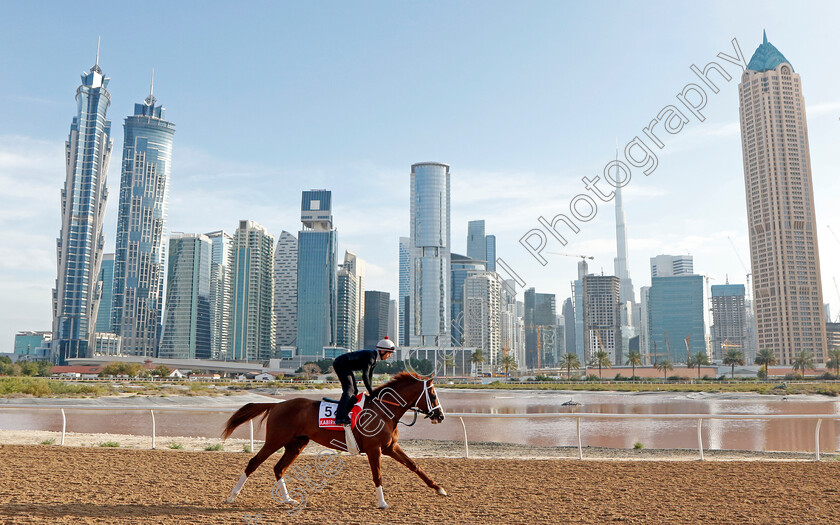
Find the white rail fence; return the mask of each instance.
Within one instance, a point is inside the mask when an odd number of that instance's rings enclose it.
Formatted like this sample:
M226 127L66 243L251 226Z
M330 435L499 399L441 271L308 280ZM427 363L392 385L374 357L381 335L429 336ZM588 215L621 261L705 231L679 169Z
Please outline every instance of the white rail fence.
M464 435L465 457L469 458L469 445L466 425L463 419L542 419L551 418L576 420L578 459L584 459L581 423L584 419L679 420L697 420L697 448L700 460L705 460L702 436L703 420L801 420L816 421L814 433L814 452L816 461L820 461L820 429L823 420L840 420L840 414L663 414L580 413L536 413L518 414L466 413L448 413L447 417L460 419ZM67 420L65 410L149 411L151 418L151 427L152 449L156 449L156 431L155 412L235 412L238 408L212 407L118 407L77 405L49 406L2 404L0 409L59 410L62 417L61 446L65 444L66 426ZM250 450L254 452L254 423L250 420Z

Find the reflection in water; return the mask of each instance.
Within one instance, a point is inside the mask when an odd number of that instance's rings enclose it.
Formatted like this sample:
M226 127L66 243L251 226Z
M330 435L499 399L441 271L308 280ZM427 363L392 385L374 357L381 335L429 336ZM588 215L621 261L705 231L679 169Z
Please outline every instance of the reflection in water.
M499 392L438 389L438 393L446 412L508 414L575 413L677 414L682 413L727 414L839 414L839 403L823 398L811 397L740 395L730 398L704 394L640 393ZM703 439L705 447L713 449L813 451L815 421L805 420L771 421L703 420ZM696 420L627 420L589 419L581 423L584 446L631 448L637 440L647 448L694 448L696 444ZM542 446L577 446L576 423L573 419L484 419L466 418L466 422L470 441L506 442ZM89 411L67 410L67 431L151 435L151 417L147 411ZM157 436L218 437L230 412L155 412ZM0 409L0 429L61 430L61 418L58 410ZM463 440L463 431L457 418L448 417L443 424L433 426L422 420L414 427L400 427L401 438ZM840 422L825 420L821 428L821 444L824 451L838 450ZM299 394L295 392L278 394L277 399L300 397L319 399L324 393ZM234 437L247 438L249 433L247 424L234 432ZM584 405L575 407L561 405L571 399ZM263 440L263 428L256 428L255 439Z

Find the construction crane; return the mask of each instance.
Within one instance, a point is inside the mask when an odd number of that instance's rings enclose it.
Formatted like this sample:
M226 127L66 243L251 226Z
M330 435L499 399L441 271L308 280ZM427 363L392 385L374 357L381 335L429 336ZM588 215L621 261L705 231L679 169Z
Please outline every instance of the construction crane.
M750 270L747 268L742 259L733 240L729 237L727 237L739 262L746 273L746 291L747 297L752 297L751 286L751 278L752 274Z
M580 255L576 254L572 254L557 252L547 252L545 253L556 255L557 255L580 258L584 260L588 259L590 260L594 260L593 256Z

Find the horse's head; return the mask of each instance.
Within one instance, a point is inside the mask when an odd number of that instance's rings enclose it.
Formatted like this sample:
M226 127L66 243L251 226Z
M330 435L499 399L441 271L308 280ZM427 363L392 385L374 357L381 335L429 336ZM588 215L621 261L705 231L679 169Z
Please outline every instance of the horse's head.
M418 400L417 407L423 411L433 424L440 423L445 419L445 415L437 395L431 379L423 381L424 391Z

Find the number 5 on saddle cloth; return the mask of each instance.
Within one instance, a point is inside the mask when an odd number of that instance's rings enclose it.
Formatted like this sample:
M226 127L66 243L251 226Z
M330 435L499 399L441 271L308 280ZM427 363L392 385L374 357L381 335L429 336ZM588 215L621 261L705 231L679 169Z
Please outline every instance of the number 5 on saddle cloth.
M321 402L319 408L319 415L318 419L320 428L336 430L343 430L343 426L335 424L335 416L339 402L325 398ZM349 415L351 422L351 428L355 428L359 414L362 412L365 394L360 392L356 397L356 401L350 411Z

